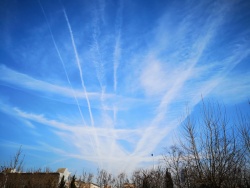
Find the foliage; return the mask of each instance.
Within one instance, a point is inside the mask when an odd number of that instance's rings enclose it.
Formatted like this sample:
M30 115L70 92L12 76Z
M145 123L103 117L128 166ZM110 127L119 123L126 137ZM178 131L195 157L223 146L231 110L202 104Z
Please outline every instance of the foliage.
M60 181L59 186L58 184L58 188L65 188L65 183L66 183L64 179L64 176L63 176Z
M169 173L168 170L166 170L165 177L165 186L163 187L168 188L173 188L173 181L171 175L170 171Z
M70 188L76 188L75 182L76 178L74 174L73 176L70 184Z
M101 187L106 187L114 183L114 177L113 179L112 174L109 173L105 170L104 169L100 170L98 168L97 176L96 180L98 185Z

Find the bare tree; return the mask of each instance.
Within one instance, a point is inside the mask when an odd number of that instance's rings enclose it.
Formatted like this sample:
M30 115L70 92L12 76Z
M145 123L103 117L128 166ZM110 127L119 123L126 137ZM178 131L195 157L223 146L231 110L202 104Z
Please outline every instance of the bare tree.
M238 121L236 123L239 128L240 133L242 138L243 146L246 150L247 154L250 155L250 120L249 122L250 118L250 117L246 115L242 115L244 114L240 112L238 112Z
M19 172L23 171L23 166L25 155L23 155L22 147L21 145L15 154L10 160L7 164L8 165L1 166L1 169L0 170L3 172L11 172L15 171Z
M128 177L127 177L126 173L122 172L124 173L117 174L119 175L115 178L113 178L113 186L111 187L119 188L123 188L125 183L129 183Z
M155 169L147 170L148 169L143 169L137 170L133 172L131 180L135 187L142 188L165 188L166 183L165 180L165 169L159 166Z
M97 183L101 188L103 187L107 187L112 184L113 184L114 180L112 176L113 175L109 173L105 170L104 169L100 170L98 169L97 173L97 177L96 179Z
M10 162L10 168L14 169L19 172L20 171L24 170L23 169L23 164L25 155L22 154L22 147L21 145L11 161Z
M92 183L92 181L94 177L95 176L91 173L87 173L87 172L83 170L82 175L80 178L80 180L84 182L85 183Z
M202 112L201 116L202 118L198 120L198 125L189 115L184 123L184 140L182 140L181 145L184 154L183 159L185 163L185 167L188 178L186 183L187 187L207 186L210 187L236 187L240 178L239 169L241 169L244 164L244 154L235 136L235 128L230 126L229 122L226 116L226 111L218 104L203 104Z
M247 186L250 187L250 169L249 171L250 165L250 120L250 116L242 113L243 112L238 112L238 120L236 123L236 124L239 128L240 135L242 146L240 147L244 148L245 153L244 157L245 161L245 165L242 167L241 172L242 179L242 183Z
M139 188L142 187L143 181L143 177L142 170L140 169L136 169L138 170L133 171L131 178L131 182L135 185L135 187Z
M164 176L165 181L164 184L165 182L164 187L165 188L173 188L173 182L171 174L168 170L166 170L165 177Z
M183 151L176 145L172 146L171 145L170 149L165 149L167 150L167 154L163 156L164 159L166 163L166 165L169 171L173 176L173 183L179 188L181 188L185 181L186 175L184 170L185 164L184 158L183 155Z

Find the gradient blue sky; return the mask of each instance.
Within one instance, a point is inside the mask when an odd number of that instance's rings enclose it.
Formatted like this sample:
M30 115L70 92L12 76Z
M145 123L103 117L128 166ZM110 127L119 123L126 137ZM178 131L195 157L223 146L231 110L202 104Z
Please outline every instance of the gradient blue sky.
M60 1L52 0L0 0L0 140L0 164L7 162L21 144L25 155L25 168L52 167L50 168L67 167L71 172L94 171L99 167L112 172L129 171L139 167L145 167L160 159L165 147L170 145L174 140L173 135L178 133L181 118L185 117L186 106L193 114L197 113L196 108L202 98L222 102L229 110L229 116L232 117L231 110L236 107L249 110L248 103L250 96L250 2L237 0L200 1L192 0L181 1L173 0L158 1L152 0L93 0L64 0ZM155 157L150 157L153 152Z

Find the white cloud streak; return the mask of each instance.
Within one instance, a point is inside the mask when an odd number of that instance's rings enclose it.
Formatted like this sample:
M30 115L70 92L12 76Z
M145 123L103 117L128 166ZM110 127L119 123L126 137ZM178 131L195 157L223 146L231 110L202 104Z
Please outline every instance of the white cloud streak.
M179 63L181 67L176 67L180 71L177 77L174 76L172 80L168 80L168 82L172 83L172 87L170 87L163 96L156 110L156 116L152 120L150 124L145 131L143 136L138 143L136 148L134 154L140 153L141 156L149 155L166 135L167 135L169 131L178 126L179 122L175 120L168 117L167 115L170 111L171 105L180 95L182 93L182 97L185 101L189 101L189 106L191 110L202 98L188 98L182 91L184 90L186 82L193 79L193 75L195 67L197 66L204 51L216 33L217 28L219 27L227 13L227 8L223 7L215 9L213 13L208 18L203 29L202 27L201 29L205 34L198 37L191 46L191 54L184 59L184 61ZM212 79L208 80L206 85L202 89L196 88L196 90L193 90L195 88L190 88L193 92L206 97L209 93L218 83L218 77L216 81ZM230 61L230 62L225 63L224 68L227 73L239 62L243 59L233 62L234 55ZM187 16L183 24L182 28L190 29L184 25L190 25L188 19L193 16ZM153 57L153 64L160 61L155 57ZM159 72L162 70L156 69L158 76L163 75ZM184 112L185 107L181 107L183 108L178 110L180 112ZM181 35L188 33L184 30L182 30ZM241 55L242 58L246 57L240 53L235 56ZM149 73L146 72L146 74L153 74L149 70ZM157 54L158 54L157 50L152 50ZM223 77L227 74L223 74L219 77ZM156 80L159 81L164 80L164 78ZM150 91L151 88L145 88ZM143 75L143 77L147 77L147 75ZM248 54L250 52L245 52ZM157 90L159 88L154 88ZM149 55L152 56L152 53Z
M114 69L114 73L113 77L114 81L114 92L116 92L117 88L117 70L119 66L119 64L121 53L121 38L122 20L123 2L120 0L119 3L119 7L117 11L116 20L115 30L116 32L116 37L114 49L113 55Z
M96 70L97 78L100 85L102 91L104 91L104 80L103 80L105 76L104 67L104 63L103 65L101 51L99 44L98 39L99 38L101 34L100 27L101 22L99 16L99 12L96 8L94 11L93 26L93 32L92 36L93 40L92 49L92 57Z
M81 105L85 105L85 100L86 95L82 91L81 89L74 90L73 94L72 89L64 86L58 85L41 80L35 78L23 73L18 72L5 66L0 64L0 75L1 73L0 81L0 85L7 86L7 87L29 92L34 94L40 97L45 97L51 100L55 100L67 104L76 104L72 100L74 97L74 92L80 104ZM117 110L124 111L136 105L139 106L145 103L145 101L141 99L129 98L113 94L92 92L88 92L89 100L93 101L92 102L92 106L94 103L96 109L101 109L107 111L113 112L114 108L114 104L116 106ZM103 102L99 99L106 101L105 107L99 104Z
M36 79L26 74L18 72L5 66L0 64L0 72L1 76L0 79L3 83L1 84L5 83L10 86L12 85L26 89L37 91L45 93L49 93L67 97L73 98L75 93L76 98L86 99L86 94L80 90L76 91L73 92L71 88L66 87L53 84L42 80ZM94 98L96 99L100 98L101 94L99 93L92 92L88 92L87 96L90 98ZM103 97L107 98L111 98L114 96L111 94L107 94Z
M12 86L51 94L55 96L74 97L80 99L86 100L88 105L88 111L91 121L90 125L83 126L79 124L70 123L57 117L50 118L45 115L26 111L21 107L11 107L6 105L0 109L3 113L11 115L24 122L32 129L37 126L47 127L55 135L66 143L70 142L76 150L70 154L62 149L57 150L47 146L47 143L40 141L40 145L63 156L86 160L99 164L103 167L117 171L132 170L142 163L152 163L153 159L150 155L169 135L180 124L179 117L184 113L187 104L191 112L201 99L201 95L204 97L216 95L225 96L229 93L236 95L240 93L246 93L238 97L242 99L248 97L250 89L249 74L239 77L233 81L228 76L235 67L250 55L249 44L245 41L233 39L234 43L230 43L230 49L227 58L218 53L212 52L218 56L211 60L204 53L212 46L218 30L227 18L227 13L230 8L230 3L211 6L211 13L207 14L200 27L191 27L195 19L200 21L197 13L204 7L203 1L192 6L178 24L172 28L166 28L167 18L165 14L159 21L159 27L155 31L153 39L145 38L149 44L147 53L136 54L135 63L131 63L125 71L118 69L121 64L121 52L126 52L127 48L121 49L121 37L124 42L127 34L122 34L122 18L123 6L121 0L116 14L115 41L109 50L114 53L110 60L113 71L110 75L106 75L102 54L102 43L99 39L101 27L105 22L104 9L106 3L100 4L101 9L96 10L93 25L91 53L95 67L95 72L101 89L100 93L91 93L86 91L81 64L70 23L65 10L63 10L70 35L78 70L80 75L83 92L45 82L0 65L0 80L2 85ZM125 97L116 95L123 87L117 87L121 80L117 77L122 71L126 72L125 76L137 75L133 81L139 91L134 95L144 98L141 100L133 99L129 102ZM95 122L92 113L93 107L95 103L101 104L96 116ZM49 25L51 36L60 59L63 65L62 59ZM138 124L133 121L137 115L144 118ZM111 88L104 82L107 76L111 81ZM176 42L176 49L172 47L168 40ZM113 94L107 94L106 89L112 90ZM142 103L147 109L138 108ZM161 39L168 33L171 37ZM235 88L231 87L231 83L239 87ZM219 91L218 87L223 88L223 92ZM129 83L127 88L132 85L133 83ZM128 57L129 61L134 58ZM63 64L67 76L67 72Z
M103 111L103 116L105 116L107 117L106 111L107 109L104 103L105 103L105 79L105 72L104 65L103 61L100 47L99 43L99 39L101 35L100 25L105 22L104 13L105 4L103 1L100 5L99 2L96 9L96 6L93 12L93 30L92 37L93 41L91 47L92 56L93 62L95 66L96 74L98 81L100 85L101 91L101 104Z
M52 40L56 50L59 58L64 70L66 77L71 89L77 106L81 117L84 125L86 125L86 123L83 116L81 108L79 104L79 102L76 96L75 92L73 88L67 72L64 61L63 60L61 54L55 41L55 39L51 29L51 27L48 20L47 16L42 5L40 1L38 1L44 16L49 29Z
M74 125L65 123L54 119L50 119L46 118L43 114L28 113L17 108L4 105L6 107L0 109L3 112L11 115L16 118L24 120L28 122L33 121L31 122L37 123L53 128L55 133L62 139L73 144L73 146L77 147L79 152L76 152L76 154L70 154L63 149L58 148L50 149L54 146L46 147L46 142L43 142L42 147L52 151L55 153L68 157L72 157L87 160L92 162L99 163L101 160L104 166L109 166L110 170L113 170L110 165L110 162L117 165L117 168L120 168L119 164L126 159L128 154L118 142L113 143L113 140L124 140L133 143L135 138L141 136L142 133L140 129L114 129L110 130L109 128L99 128L90 126ZM95 147L99 147L98 150L91 145L91 137L96 135L100 141L99 145L95 145ZM108 148L105 146L114 144L112 148ZM110 153L113 149L114 151L113 155L110 155ZM37 140L38 144L42 142Z
M69 31L70 35L73 48L77 64L78 67L81 80L81 82L85 95L86 100L88 105L89 114L91 122L91 125L94 126L94 121L91 108L89 99L87 91L84 83L82 71L81 65L77 50L75 43L75 41L73 35L73 34L70 23L69 22L68 17L66 13L65 9L63 9L64 16L67 23L67 24Z

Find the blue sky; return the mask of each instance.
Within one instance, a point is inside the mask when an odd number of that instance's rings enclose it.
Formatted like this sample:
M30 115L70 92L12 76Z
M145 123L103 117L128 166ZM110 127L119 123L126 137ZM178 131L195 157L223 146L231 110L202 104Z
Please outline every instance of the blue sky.
M54 169L67 166L71 172L94 171L98 168L104 168L112 172L130 171L136 168L149 166L160 159L165 147L171 145L174 139L173 135L179 135L180 118L184 118L187 105L191 113L197 114L196 108L201 102L202 97L206 100L221 101L229 110L229 116L233 116L230 109L237 107L243 110L250 110L247 105L250 98L250 2L237 0L213 1L181 1L125 0L63 1L4 0L0 2L0 120L0 136L1 164L8 161L21 144L25 155L25 168L50 167Z

